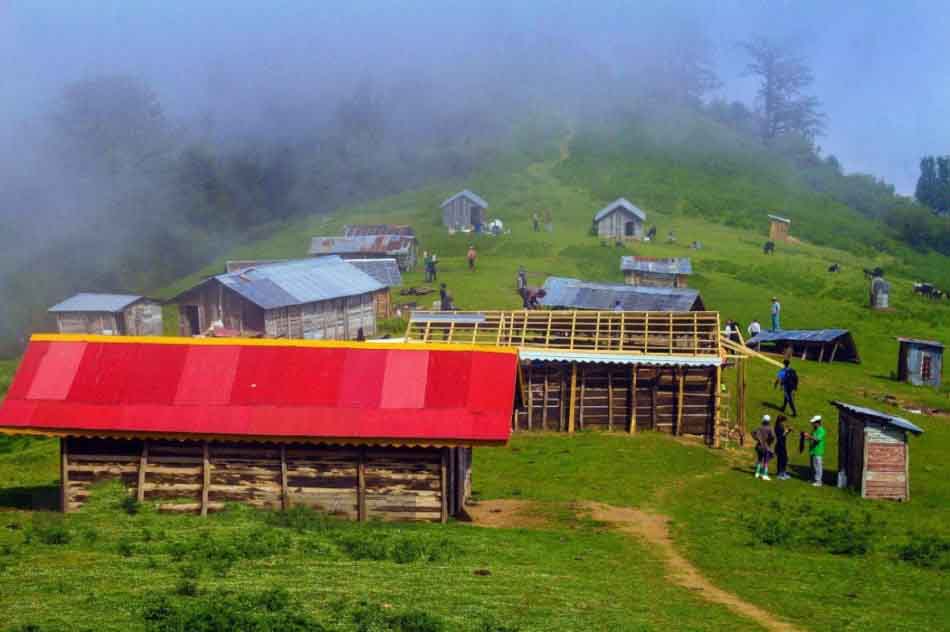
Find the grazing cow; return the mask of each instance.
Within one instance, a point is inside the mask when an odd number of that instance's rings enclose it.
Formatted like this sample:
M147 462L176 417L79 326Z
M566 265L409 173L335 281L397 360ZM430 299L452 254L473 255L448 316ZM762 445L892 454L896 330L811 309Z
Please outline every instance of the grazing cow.
M650 241L651 241L655 240L657 229L655 225L649 229L646 235L646 239Z
M767 255L774 254L775 245L774 241L770 240L763 245L763 252Z
M884 277L884 270L879 266L872 269L863 268L863 271L866 279L870 279L876 277Z
M840 270L840 265L837 263L835 263L828 267L828 272L833 273L839 272Z
M939 299L943 298L945 293L929 283L915 282L913 289L914 293L918 294L925 297L933 299Z

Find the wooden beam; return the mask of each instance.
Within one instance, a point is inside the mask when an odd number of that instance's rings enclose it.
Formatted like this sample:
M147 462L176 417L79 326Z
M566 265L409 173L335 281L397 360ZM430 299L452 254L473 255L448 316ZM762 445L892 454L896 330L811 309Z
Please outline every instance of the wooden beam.
M839 343L836 342L833 347L829 362L830 363L834 362L834 361L837 351L839 347Z
M685 381L685 377L686 369L678 369L679 376L678 385L677 412L675 432L676 435L682 435L682 421L683 401Z
M609 368L607 371L607 378L608 382L607 384L608 400L607 404L608 406L608 431L613 431L613 376L612 372Z
M532 422L533 416L533 394L534 390L533 377L533 366L529 365L527 370L528 384L527 416L527 422L528 430L532 430L533 426Z
M713 385L714 391L713 429L712 446L716 448L720 447L720 434L719 429L721 417L721 366L716 366L715 371L715 381Z
M137 501L140 503L144 502L145 498L145 491L146 475L148 464L148 440L143 440L142 450L139 463L137 485Z
M820 348L820 351L818 361L820 363L824 362L823 361L825 350L827 345L823 344L822 344Z
M654 432L657 428L657 391L660 378L659 368L657 369L651 385L651 428Z
M578 422L577 424L580 429L584 429L584 414L586 390L586 369L582 366L580 370L581 385L580 386L580 396L579 409Z
M447 462L448 448L441 448L441 476L440 480L441 486L441 522L446 523L448 519L448 514L447 493L448 489L447 474Z
M203 461L202 474L201 503L200 510L202 518L207 516L208 508L209 491L210 483L210 469L209 448L208 441L202 442L202 457Z
M69 476L68 449L67 445L69 438L63 436L60 440L60 475L61 479L60 502L61 511L64 513L69 513Z
M558 425L558 431L565 431L567 400L566 393L568 385L568 379L565 373L566 365L560 364L558 372L560 392L559 390L560 406Z
M577 364L572 362L571 369L569 404L568 429L569 433L573 434L575 430L576 391L577 371Z
M637 413L637 365L631 365L631 386L630 399L631 403L630 414L630 422L629 433L633 434L636 433Z
M358 521L363 522L367 521L366 492L366 479L365 475L366 453L366 448L360 448L358 456L357 471L357 507ZM445 464L444 461L444 447L443 449L442 477L443 483L443 495L444 491Z
M286 454L286 446L281 444L280 451L281 479L281 508L285 511L290 508L290 503L288 481L288 468Z

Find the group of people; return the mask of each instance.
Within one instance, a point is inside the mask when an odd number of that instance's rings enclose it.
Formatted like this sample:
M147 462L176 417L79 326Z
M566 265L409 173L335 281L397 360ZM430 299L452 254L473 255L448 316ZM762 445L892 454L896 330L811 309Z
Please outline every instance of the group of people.
M784 415L778 415L773 429L770 415L764 415L758 429L752 433L756 443L755 449L757 457L755 469L755 479L771 480L769 476L769 464L773 456L777 457L777 480L786 480L791 478L788 472L788 458L787 437L795 430L786 424L787 420ZM810 419L811 432L800 432L799 450L803 453L807 442L812 473L812 486L822 487L823 469L823 458L825 453L826 431L822 425L822 415L815 415Z
M547 232L553 232L553 218L550 210L545 210L543 216L544 227ZM537 211L532 214L532 226L534 232L539 232L541 227L542 218Z
M428 251L424 251L423 256L425 277L425 281L428 283L434 282L437 278L437 265L438 261L437 256L434 252L430 254Z

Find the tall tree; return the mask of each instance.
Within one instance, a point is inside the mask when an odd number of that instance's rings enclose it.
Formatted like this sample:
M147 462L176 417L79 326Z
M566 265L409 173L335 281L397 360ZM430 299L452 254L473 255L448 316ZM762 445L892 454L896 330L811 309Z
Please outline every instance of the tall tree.
M758 37L740 44L751 59L745 71L758 79L759 85L757 93L759 110L762 121L762 140L768 144L783 134L798 134L811 141L823 131L825 116L820 109L821 104L817 97L802 94L814 82L814 76L810 68L804 60L790 51L763 37Z
M918 179L915 191L915 197L921 204L930 208L936 209L936 201L938 186L937 166L936 159L932 156L924 156L920 162L920 175Z
M937 157L937 180L936 193L933 208L939 213L946 214L950 213L950 156Z

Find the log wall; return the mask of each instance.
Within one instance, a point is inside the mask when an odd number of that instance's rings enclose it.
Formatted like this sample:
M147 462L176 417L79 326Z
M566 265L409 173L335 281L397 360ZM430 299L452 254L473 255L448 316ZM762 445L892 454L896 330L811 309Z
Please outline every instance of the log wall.
M576 430L590 429L629 432L652 430L674 434L702 435L709 442L713 442L716 407L716 367L663 367L584 363L577 364L554 362L537 362L523 367L527 390L527 400L514 416L512 429L523 431L547 430L564 432L570 430L571 386L574 370L574 422Z
M410 448L286 445L222 442L63 438L61 459L63 510L70 511L78 509L87 501L91 485L106 480L120 480L141 502L154 502L160 510L200 513L222 509L229 502L239 502L266 509L279 509L299 505L351 519L411 520L438 521L460 512L470 493L471 449L462 447L444 448Z

